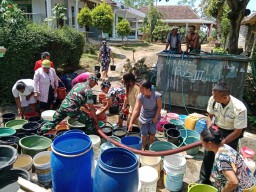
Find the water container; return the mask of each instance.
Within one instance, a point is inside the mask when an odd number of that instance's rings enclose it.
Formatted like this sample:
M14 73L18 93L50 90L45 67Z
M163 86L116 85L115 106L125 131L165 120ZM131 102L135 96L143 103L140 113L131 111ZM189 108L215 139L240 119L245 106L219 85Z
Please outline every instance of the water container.
M163 127L164 125L170 123L165 119L161 119L157 124L157 130L163 132L164 131Z
M49 185L52 179L51 174L51 170L50 157L52 152L50 151L43 151L45 152L41 152L34 156L33 161L33 162L35 169L35 173L37 174L38 182L41 184L45 185Z
M85 191L92 192L93 181L94 163L92 143L90 139L86 134L75 132L72 133L64 134L60 136L55 139L52 145L51 165L52 173L52 177L53 191L56 192L83 192Z
M0 171L6 170L12 168L14 163L17 158L17 150L14 148L10 146L0 145Z
M178 129L184 129L184 122L182 120L178 119L173 119L169 120L170 123L175 125L177 128Z
M170 129L177 129L177 126L173 124L167 123L169 124L165 124L163 125L164 133L165 137L167 137L167 131Z
M161 157L157 156L140 156L140 160L141 166L148 166L152 167L157 170L158 174L158 179L160 178L161 164Z
M144 166L140 168L139 169L139 178L141 185L141 192L156 192L157 188L158 173L157 172L153 167L148 166Z
M9 127L15 129L17 133L23 132L22 131L22 126L27 123L28 123L28 121L23 119L18 119L16 120L11 120L6 123L5 122L5 127Z
M200 138L190 136L188 137L183 141L184 145L187 145L200 141ZM198 146L199 147L195 147L186 151L188 155L194 156L198 154L200 147Z
M19 155L13 166L13 168L18 168L27 170L30 174L31 176L32 174L32 169L33 161L32 157L28 155L22 154L23 155Z
M200 135L201 133L201 132L207 128L206 120L205 119L201 119L197 121L195 127L195 131L199 133Z
M37 117L39 114L36 112L30 111L32 112L27 112L24 114L24 118L27 120L31 117Z
M101 138L99 136L95 135L88 135L90 138L92 142L93 147L95 147L99 148L101 143Z
M129 147L136 149L141 150L142 146L142 142L140 137L134 136L125 136L127 137L123 137L121 140L121 143Z
M139 180L138 167L138 161L134 153L126 149L114 147L115 148L110 148L101 153L98 159L98 164L97 164L94 176L93 191L96 192L136 192L138 189Z
M188 192L216 192L219 191L215 188L209 185L203 184L192 183L188 185Z
M179 119L184 122L185 122L185 120L187 117L187 115L185 115L179 114Z
M16 130L12 128L8 128L6 127L4 128L0 127L0 137L12 136L13 135L16 133Z
M16 114L14 113L5 113L2 115L2 119L4 124L9 121L12 120L14 120L16 118Z
M175 119L179 119L179 115L175 113L167 113L166 117L167 117L168 120Z
M195 126L198 119L198 117L192 116L188 116L185 121L184 124L184 126L186 129L193 130L195 129Z
M154 142L149 146L149 150L158 152L161 151L171 150L177 148L177 146L169 142L163 141L156 141Z
M42 116L43 120L49 121L53 121L53 115L54 115L56 111L54 110L45 110L47 111L43 111L41 114L41 118Z
M164 166L163 164L164 170L164 180L165 188L169 190L170 191L180 191L182 188L183 183L183 179L186 169L186 161L185 157L179 154L173 154L175 155L170 155L165 157L163 163L164 161Z
M101 144L100 148L101 152L105 151L105 150L116 146L109 141L111 140L107 140L107 141Z

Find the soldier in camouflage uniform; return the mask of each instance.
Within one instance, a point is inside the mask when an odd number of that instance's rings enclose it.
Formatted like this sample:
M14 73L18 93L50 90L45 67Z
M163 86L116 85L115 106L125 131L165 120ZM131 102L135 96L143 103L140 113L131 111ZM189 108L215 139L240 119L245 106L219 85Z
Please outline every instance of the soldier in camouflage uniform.
M53 120L54 126L68 116L76 119L80 122L86 124L86 128L85 132L88 133L91 131L93 132L92 120L93 119L96 124L97 125L98 125L97 118L96 119L95 109L93 105L93 94L91 88L95 86L97 84L97 80L96 76L92 75L89 77L88 82L80 83L76 84L71 90L66 97L62 102L60 107L56 112L53 117L54 121ZM88 114L84 112L80 109L82 106L86 108L92 115L92 119L91 119Z

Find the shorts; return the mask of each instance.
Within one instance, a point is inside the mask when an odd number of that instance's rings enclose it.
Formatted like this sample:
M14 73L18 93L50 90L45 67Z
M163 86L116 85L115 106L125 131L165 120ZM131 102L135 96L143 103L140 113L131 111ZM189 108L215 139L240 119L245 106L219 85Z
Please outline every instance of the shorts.
M142 124L141 127L141 134L142 136L146 136L150 134L155 135L156 133L157 123L145 123L147 124Z
M26 96L20 95L21 108L22 107L26 107L30 105L30 104L34 104L37 103L37 102L34 96L31 96L29 100L26 100Z

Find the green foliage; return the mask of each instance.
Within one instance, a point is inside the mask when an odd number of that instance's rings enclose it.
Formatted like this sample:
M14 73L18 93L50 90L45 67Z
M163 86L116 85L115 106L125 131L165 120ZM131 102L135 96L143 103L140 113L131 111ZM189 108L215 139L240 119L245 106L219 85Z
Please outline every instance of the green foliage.
M161 42L165 42L166 37L168 33L168 31L169 33L171 29L170 26L164 24L160 21L159 21L155 28L153 32L153 37L155 41L160 40Z
M248 116L248 120L250 121L247 123L254 127L256 127L256 117L254 116Z
M92 14L91 15L91 10L85 5L78 14L77 17L77 19L79 26L89 26L93 25Z
M96 6L92 11L92 16L94 25L100 30L106 32L107 32L111 31L113 22L114 20L114 15L111 6L106 3L106 1L102 1L104 2Z
M212 49L213 53L218 54L227 54L228 52L223 48L214 48Z
M127 6L135 8L139 8L145 6L147 6L153 4L153 1L151 0L117 0L117 1L122 3L126 5Z
M224 5L226 0L214 0L210 1L210 3L207 8L207 11L206 12L208 16L213 16L211 17L217 18L218 14L220 14L222 12L223 8Z
M68 20L67 19L67 18L65 14L66 14L67 10L68 9L64 7L61 3L57 3L52 10L54 16L52 16L56 19Z
M150 40L151 43L153 40L153 32L155 28L156 27L158 22L162 17L161 13L158 11L156 7L152 5L152 6L149 7L149 11L144 19L144 30L143 28L144 33L148 34L148 36Z
M116 27L117 33L118 35L122 37L122 41L124 37L130 34L131 30L130 29L130 22L127 20L124 19L118 23Z
M225 48L226 42L226 40L230 31L230 21L227 16L228 16L228 13L230 10L229 6L226 3L225 7L224 5L223 14L221 18L222 20L221 25L222 41Z
M54 63L56 67L61 67L70 66L74 67L79 65L79 61L83 51L84 41L83 35L79 32L67 27L59 29L52 29L45 25L30 24L26 26L19 28L0 27L0 45L4 46L7 50L5 56L0 59L0 73L2 74L0 77L0 103L1 105L15 101L14 100L11 91L12 86L17 80L27 78L33 78L35 61L40 59L40 53L44 51L49 51L51 55L51 59Z
M21 27L25 25L25 19L23 15L22 16L22 11L18 8L16 4L13 4L13 2L9 0L1 0L0 5L0 27L3 26L16 27Z

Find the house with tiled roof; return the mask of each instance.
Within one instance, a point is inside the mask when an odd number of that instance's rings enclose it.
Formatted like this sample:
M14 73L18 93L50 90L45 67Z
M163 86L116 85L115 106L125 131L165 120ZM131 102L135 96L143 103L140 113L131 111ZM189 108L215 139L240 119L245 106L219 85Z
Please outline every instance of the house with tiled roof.
M242 20L239 33L238 46L239 48L243 48L244 52L249 56L251 56L251 53L255 46L256 42L256 13L254 13L246 17Z
M156 7L158 8L157 9L162 15L163 22L171 26L176 25L174 26L184 27L184 25L187 29L189 25L193 25L195 26L197 30L199 30L201 25L203 24L207 26L209 30L209 35L214 23L214 22L209 20L205 20L200 17L190 6L184 5L160 5ZM138 9L146 14L147 14L149 10L148 7L141 7L143 8Z

